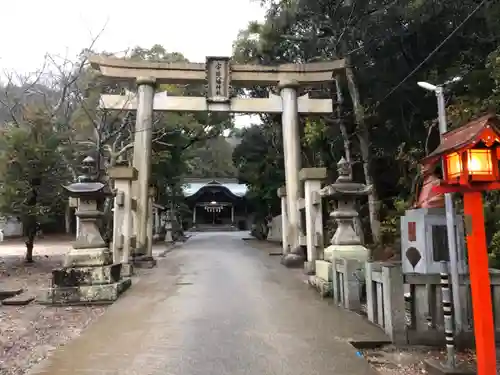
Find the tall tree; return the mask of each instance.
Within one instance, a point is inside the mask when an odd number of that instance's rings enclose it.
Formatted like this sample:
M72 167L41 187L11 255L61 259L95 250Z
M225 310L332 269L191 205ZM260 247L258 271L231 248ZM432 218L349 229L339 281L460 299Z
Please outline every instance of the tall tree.
M25 108L23 124L7 124L2 131L0 139L0 212L19 217L23 225L24 234L26 239L26 262L33 262L33 250L38 223L47 223L57 219L57 213L64 213L65 200L62 185L70 180L71 176L65 164L60 158L58 149L61 144L62 140L58 134L53 132L51 123L47 121L47 114L40 110L29 111Z
M315 154L315 163L331 160L333 155L350 152L354 168L354 178L363 174L368 183L370 175L383 203L381 216L388 218L395 207L393 199L411 200L418 170L418 160L438 144L439 138L436 126L436 104L435 97L419 88L415 83L423 79L437 84L457 75L464 75L463 83L454 88L456 95L449 95L449 101L479 102L478 111L484 110L490 88L494 88L494 78L488 77L494 54L500 43L500 30L495 20L500 11L499 2L481 2L477 0L468 0L458 3L451 0L432 2L409 0L395 2L385 0L365 1L291 0L261 1L268 9L265 21L261 24L253 23L240 34L234 45L234 56L243 61L273 64L288 62L303 62L347 58L352 72L338 79L341 88L331 87L314 94L334 96L339 99L339 106L334 116L303 123L307 137L305 146L314 144L314 149L304 153ZM463 92L472 94L469 99L455 99ZM389 224L390 220L381 226L381 236ZM260 88L253 88L253 95L260 95Z

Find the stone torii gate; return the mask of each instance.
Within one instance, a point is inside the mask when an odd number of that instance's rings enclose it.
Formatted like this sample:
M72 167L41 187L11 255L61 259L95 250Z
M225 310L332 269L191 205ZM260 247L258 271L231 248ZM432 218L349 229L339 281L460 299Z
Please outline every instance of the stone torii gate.
M153 111L190 112L201 111L243 113L282 113L282 118L286 188L286 195L288 226L283 228L283 235L291 247L286 252L299 246L299 232L300 220L298 203L300 195L299 172L301 165L299 114L322 114L333 113L332 99L311 99L308 94L298 97L297 90L300 86L332 82L337 72L345 69L345 60L300 64L287 64L276 66L248 65L233 64L229 57L207 57L206 63L168 63L145 61L135 61L97 56L91 56L90 62L106 79L133 82L137 84L137 93L132 96L120 95L101 95L101 101L103 108L111 110L137 110L134 141L133 167L138 170L138 177L133 190L137 203L135 224L137 252L149 256L153 255L147 235L148 197L148 186L151 174L152 124ZM193 84L203 82L206 86L206 95L202 97L191 97L155 95L155 85L160 84ZM238 98L233 96L232 85L242 87L256 85L263 85L278 88L280 95L276 95L270 92L268 98Z

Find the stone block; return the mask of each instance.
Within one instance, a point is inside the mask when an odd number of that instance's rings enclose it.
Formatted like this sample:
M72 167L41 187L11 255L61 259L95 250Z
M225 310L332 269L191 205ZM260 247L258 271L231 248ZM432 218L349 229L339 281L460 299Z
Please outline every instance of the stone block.
M53 286L58 287L69 287L85 285L109 284L118 282L120 280L122 265L120 262L115 264L102 266L90 267L64 268L54 269L52 272L52 278Z
M23 292L23 288L19 287L14 287L10 286L10 287L0 285L0 300L3 300L7 298L10 298L22 293Z
M131 277L133 274L133 265L129 263L122 263L121 272L121 277Z
M439 361L430 359L432 360L424 360L425 369L429 375L475 375L476 371L473 369L462 365L458 365L454 368L450 368Z
M315 262L315 266L316 276L328 282L332 282L333 279L332 274L332 265L330 262L322 260L316 260Z
M130 287L131 283L131 279L125 278L116 283L96 285L87 285L68 287L55 287L44 290L43 289L37 299L38 303L46 305L65 305L100 304L110 304L117 300L120 294Z
M324 259L328 261L332 262L334 257L335 258L354 259L365 263L368 259L369 252L367 248L361 245L331 245L324 250Z
M19 294L2 300L2 305L11 306L22 306L27 305L32 302L35 298L36 297L32 294L28 292L24 292L24 293Z
M155 267L157 263L156 259L152 257L146 256L139 256L134 258L133 263L134 267L139 268L146 269L150 269Z
M112 264L112 254L108 248L73 248L67 253L64 261L64 265L66 268L73 267L85 267L100 266Z
M327 176L327 172L326 168L302 168L299 172L299 178L301 181L312 180L324 180Z
M282 264L288 268L302 268L304 265L305 257L302 255L292 252L284 255L281 260L281 264Z
M331 297L332 293L332 283L324 280L316 276L310 276L309 279L309 284L312 286L319 292L321 297L323 298L327 297Z
M304 262L304 273L307 275L314 275L315 273L315 262L313 261L308 261Z

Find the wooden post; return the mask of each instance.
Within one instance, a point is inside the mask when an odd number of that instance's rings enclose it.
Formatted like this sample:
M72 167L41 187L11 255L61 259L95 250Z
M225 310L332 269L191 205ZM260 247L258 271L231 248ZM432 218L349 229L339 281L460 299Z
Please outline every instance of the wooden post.
M464 195L464 206L468 251L473 313L478 375L496 375L496 355L493 314L487 252L482 196L482 192L466 192Z

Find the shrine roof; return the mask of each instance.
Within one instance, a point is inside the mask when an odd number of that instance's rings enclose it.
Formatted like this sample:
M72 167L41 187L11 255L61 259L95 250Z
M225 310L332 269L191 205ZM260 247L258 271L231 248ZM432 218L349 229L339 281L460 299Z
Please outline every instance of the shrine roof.
M422 160L423 163L432 161L440 157L445 154L454 152L473 144L477 143L479 137L483 131L490 128L500 135L500 122L498 118L495 114L489 113L473 120L467 124L456 129L443 134L441 143L439 145L436 149Z
M193 179L189 180L186 180L182 188L184 197L190 197L196 194L206 187L210 187L219 186L224 188L230 191L234 195L238 197L244 197L248 191L248 187L244 184L240 184L236 179Z

